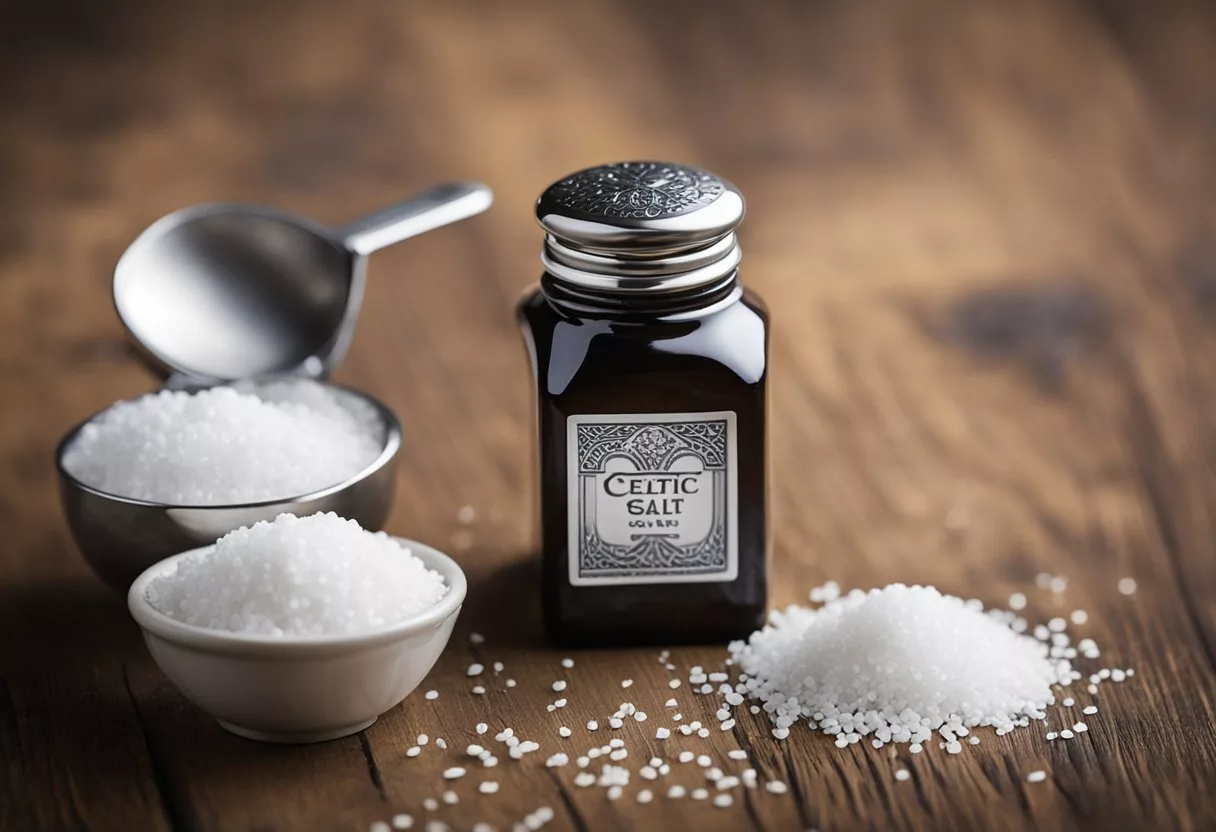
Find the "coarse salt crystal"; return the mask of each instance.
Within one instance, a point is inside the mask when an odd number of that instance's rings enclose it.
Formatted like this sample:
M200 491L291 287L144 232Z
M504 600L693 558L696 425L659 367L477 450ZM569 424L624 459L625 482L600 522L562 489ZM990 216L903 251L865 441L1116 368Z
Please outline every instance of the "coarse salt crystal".
M449 591L443 578L388 535L366 532L354 521L329 513L300 517L284 513L271 522L259 522L224 535L212 548L184 558L173 570L152 580L145 589L148 602L157 610L181 622L210 629L282 637L368 632L381 629L436 605ZM360 580L349 580L351 572L358 572Z
M433 701L437 699L439 695L438 690L428 690L424 695L425 699Z
M788 792L788 788L787 784L781 781L768 781L765 786L766 791L772 794L784 794Z
M1137 590L1137 583L1134 578L1126 577L1120 579L1117 584L1117 588L1120 593L1124 595L1133 595Z
M478 785L478 791L483 794L492 794L498 792L499 788L499 783L495 781L484 781Z
M1035 783L1045 781L1047 776L1045 771L1041 770L1037 770L1029 773L1026 778L1028 783Z
M117 403L87 423L64 452L64 470L87 485L116 496L183 506L226 505L267 501L303 495L346 481L370 465L381 454L384 428L374 410L365 401L308 379L258 383L245 382L192 392L166 390Z
M993 725L999 733L1016 728L1021 720L1044 709L1052 699L1052 684L1070 684L1073 672L1067 659L1048 657L1049 646L1012 630L1010 613L984 613L980 604L941 594L932 587L894 585L868 592L855 591L816 609L793 607L770 614L770 624L745 642L733 642L729 652L746 676L741 689L764 702L778 738L788 734L791 723L804 717L845 746L860 741L863 732L882 742L910 743L915 754L931 732L948 725ZM961 744L952 736L945 744L949 753L961 752ZM1050 640L1052 630L1042 626L1037 633L1043 641ZM924 673L925 667L936 667L938 672Z
M905 781L911 778L910 772L906 769L897 769L894 774L895 779L899 781Z

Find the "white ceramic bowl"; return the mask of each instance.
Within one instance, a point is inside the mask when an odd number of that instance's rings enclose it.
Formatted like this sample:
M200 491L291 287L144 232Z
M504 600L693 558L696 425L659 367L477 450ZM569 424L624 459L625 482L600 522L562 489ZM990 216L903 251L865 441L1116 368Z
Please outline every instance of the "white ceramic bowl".
M175 568L178 560L213 549L209 546L170 557L148 568L133 583L128 594L128 608L142 630L155 662L188 699L215 717L225 729L244 737L270 742L303 743L333 739L355 733L371 725L380 715L398 704L421 683L446 646L466 594L466 577L451 558L418 542L395 538L447 581L449 591L436 607L391 626L365 634L280 638L212 630L181 623L154 609L147 600L146 587L151 580Z

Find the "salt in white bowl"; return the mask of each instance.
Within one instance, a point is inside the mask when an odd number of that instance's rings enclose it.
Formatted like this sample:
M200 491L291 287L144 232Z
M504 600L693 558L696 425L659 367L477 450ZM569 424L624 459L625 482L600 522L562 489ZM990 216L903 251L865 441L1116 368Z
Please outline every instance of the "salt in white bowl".
M149 582L175 569L181 559L208 554L214 546L188 551L155 563L135 580L128 593L128 606L157 665L190 701L216 718L222 727L245 738L278 743L309 743L339 738L367 728L383 713L399 704L419 685L437 661L449 639L468 589L464 573L451 558L432 548L410 540L394 538L427 566L442 575L449 589L438 604L410 618L368 633L278 637L210 629L182 623L151 607L146 592Z

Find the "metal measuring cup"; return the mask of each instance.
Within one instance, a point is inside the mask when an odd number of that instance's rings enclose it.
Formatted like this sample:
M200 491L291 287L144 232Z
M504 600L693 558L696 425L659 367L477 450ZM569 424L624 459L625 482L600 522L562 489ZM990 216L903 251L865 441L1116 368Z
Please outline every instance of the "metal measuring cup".
M201 383L276 375L325 376L339 364L349 347L364 288L367 256L378 250L486 210L492 202L492 191L480 183L447 183L430 188L409 199L333 230L309 219L262 206L210 203L179 210L155 222L132 243L116 265L113 286L115 306L121 321L156 368Z

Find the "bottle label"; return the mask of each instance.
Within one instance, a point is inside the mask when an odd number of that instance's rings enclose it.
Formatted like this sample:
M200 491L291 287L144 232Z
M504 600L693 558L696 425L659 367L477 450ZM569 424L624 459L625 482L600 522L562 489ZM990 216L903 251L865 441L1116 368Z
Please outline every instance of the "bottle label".
M733 581L738 571L737 429L734 411L690 413L579 415L567 418L567 461L569 549L569 579L572 586Z

